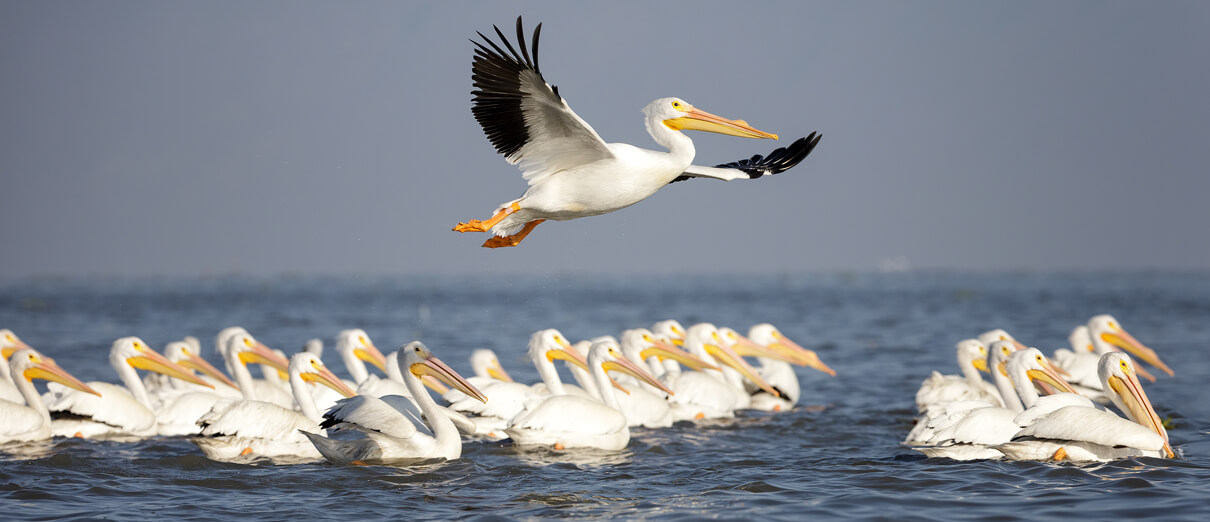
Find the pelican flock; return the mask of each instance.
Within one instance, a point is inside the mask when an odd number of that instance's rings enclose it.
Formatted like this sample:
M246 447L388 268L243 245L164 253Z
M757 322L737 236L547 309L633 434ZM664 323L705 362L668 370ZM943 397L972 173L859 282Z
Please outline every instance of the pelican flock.
M588 123L575 114L557 88L545 81L537 61L541 23L534 28L531 47L527 46L521 18L517 17L515 46L494 26L499 43L480 33L472 65L473 113L492 145L510 163L519 167L529 187L521 197L500 205L489 219L460 223L452 229L459 232L490 232L494 235L482 245L491 248L516 246L541 223L548 219L561 221L609 213L645 200L667 184L692 178L710 178L722 180L751 179L788 170L802 161L816 147L821 135L815 132L769 154L711 167L692 165L696 152L692 140L681 131L696 130L749 138L778 139L777 135L755 129L742 120L733 120L710 114L675 96L653 100L643 110L647 132L668 153L648 150L621 143L606 143Z
M943 376L936 372L923 382L915 397L920 415L903 443L928 456L964 460L979 459L1103 461L1133 456L1176 457L1165 428L1137 377L1144 374L1131 357L1130 353L1173 376L1174 372L1155 353L1127 332L1111 315L1098 315L1074 330L1069 339L1070 348L1058 351L1055 363L1036 348L1028 347L1002 330L990 331L957 344L957 359L964 376ZM1123 416L1112 413L1093 398L1113 403ZM1085 376L1090 357L1097 379L1093 383ZM1083 395L1062 376L1079 380ZM985 382L978 372L989 372L994 384Z

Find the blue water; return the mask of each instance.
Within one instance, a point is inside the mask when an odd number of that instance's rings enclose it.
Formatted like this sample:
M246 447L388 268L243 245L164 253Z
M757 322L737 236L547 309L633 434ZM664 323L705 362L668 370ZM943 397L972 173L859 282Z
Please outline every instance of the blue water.
M132 518L150 515L177 518L252 516L265 519L377 517L412 518L575 516L677 519L709 517L799 519L814 517L914 519L1024 519L1122 516L1201 520L1210 518L1210 274L1029 274L906 273L739 277L314 278L150 280L42 280L0 283L0 322L82 379L116 380L105 360L112 340L136 334L155 346L193 334L208 347L220 327L242 325L267 344L293 353L311 336L327 339L326 362L339 373L344 372L330 341L341 328L364 327L384 351L420 338L443 360L468 374L467 356L473 348L492 347L513 376L528 382L538 378L523 356L530 332L552 326L577 340L671 318L687 323L709 321L743 330L757 322L772 322L838 371L837 377L799 369L804 395L797 409L779 414L749 413L727 422L635 431L625 452L525 451L494 443L466 442L462 459L410 467L242 464L211 462L184 439L161 438L132 443L67 440L0 448L0 507L4 518ZM932 368L955 372L953 343L997 326L1048 352L1063 345L1071 327L1097 313L1110 313L1177 371L1145 387L1161 418L1172 418L1171 438L1180 460L1142 458L1092 465L926 459L898 444L913 423L915 389Z

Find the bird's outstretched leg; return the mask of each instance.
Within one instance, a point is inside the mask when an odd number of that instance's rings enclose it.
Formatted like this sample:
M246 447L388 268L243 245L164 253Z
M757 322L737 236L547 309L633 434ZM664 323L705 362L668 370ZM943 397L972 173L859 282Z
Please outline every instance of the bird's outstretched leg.
M502 220L513 213L519 211L521 207L518 202L515 201L506 205L495 213L492 217L485 221L476 220L472 219L465 223L460 223L451 230L459 232L486 232Z
M485 242L482 246L488 248L496 248L517 246L536 226L545 221L545 219L538 219L527 223L518 233L508 236L501 237L495 236Z

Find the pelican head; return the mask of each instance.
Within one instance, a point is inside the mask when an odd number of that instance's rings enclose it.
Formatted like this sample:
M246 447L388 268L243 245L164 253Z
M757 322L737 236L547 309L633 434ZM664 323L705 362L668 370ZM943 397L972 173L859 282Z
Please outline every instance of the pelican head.
M30 349L31 347L25 343L19 338L9 329L0 329L0 360L6 360L14 353L22 349Z
M956 343L956 353L958 364L965 372L967 367L971 367L979 371L990 372L986 363L988 356L987 349L983 343L976 339L967 339Z
M162 355L154 350L138 337L126 337L115 340L111 347L110 362L116 369L124 365L135 368L151 371L213 389L215 387L201 379L190 370L170 361Z
M1016 350L1021 350L1026 348L1026 346L1016 340L1003 329L992 329L981 334L976 338L985 346L990 346L996 341L1010 341Z
M289 372L290 376L297 375L305 382L322 384L332 389L347 398L356 395L356 392L352 389L327 368L317 356L308 352L300 352L291 357L289 361Z
M178 341L167 344L164 350L165 359L191 370L200 372L238 390L238 386L211 364L201 357L194 346L185 341Z
M1118 352L1111 352L1103 355L1098 363L1098 374L1105 390L1113 390L1109 395L1114 404L1135 422L1159 434L1164 440L1164 450L1169 458L1176 456L1170 446L1167 433L1136 376L1135 366L1128 355Z
M673 344L677 346L683 346L686 333L686 328L677 321L672 319L656 322L652 327L651 330L656 337L666 339Z
M340 332L337 337L336 348L339 353L348 360L351 356L372 364L386 373L386 359L379 349L374 345L365 331L361 329L348 329Z
M589 369L586 358L573 348L562 334L557 330L552 328L538 331L531 335L528 352L531 358L536 361L544 359L552 363L557 359L562 359L585 370Z
M669 395L675 394L648 372L643 370L624 356L617 342L605 339L593 343L589 351L588 361L590 365L599 365L604 371L619 371L647 383Z
M1077 353L1087 352L1090 353L1095 352L1096 349L1089 330L1086 325L1078 325L1073 329L1068 338L1071 350Z
M499 361L495 352L489 349L475 349L470 356L470 363L473 371L476 376L485 377L507 382L514 382L510 375L505 371Z
M252 364L264 364L272 367L280 372L288 372L289 362L282 356L277 354L268 347L254 338L249 333L245 332L237 332L228 339L227 354L230 361L239 363L243 365Z
M1070 393L1077 393L1053 368L1046 357L1036 348L1027 348L1013 353L1010 357L1007 364L1009 375L1016 376L1014 383L1020 393L1022 387L1028 386L1030 382L1038 382L1046 384L1060 391Z
M621 347L623 354L636 363L640 363L653 356L662 361L667 360L674 360L696 370L709 369L717 370L717 367L675 346L665 338L658 337L651 331L645 328L637 328L624 331L622 335Z
M227 348L231 338L238 333L248 334L246 329L240 326L233 326L222 329L216 336L215 341L215 350L222 356Z
M1092 341L1097 347L1097 352L1104 353L1115 350L1111 347L1116 347L1131 354L1149 364L1162 370L1172 377L1175 373L1163 362L1153 350L1145 346L1124 329L1118 321L1110 315L1104 314L1091 318L1087 324ZM1138 373L1148 376L1144 371Z
M752 326L749 330L748 339L757 344L765 346L781 354L781 359L795 364L810 367L833 376L837 375L835 371L822 362L815 352L804 348L786 336L770 323L762 323Z
M1012 341L1004 340L992 342L989 350L987 368L988 373L997 372L1004 377L1008 377L1007 363L1011 356L1018 350Z
M489 398L459 374L431 353L421 341L412 341L400 349L400 355L409 372L419 379L430 376L486 404Z
M643 110L649 123L659 122L668 128L678 131L685 130L698 130L749 138L757 138L778 139L778 135L760 131L751 127L744 120L732 120L720 117L696 108L683 100L673 97L658 99L648 104Z
M19 376L31 382L35 379L42 379L59 383L82 392L88 393L98 396L102 395L62 369L51 359L44 356L32 348L24 348L11 353L9 363L14 379Z
M698 323L689 328L686 335L685 348L692 354L706 361L716 361L732 368L764 390L774 396L779 397L780 393L766 382L743 358L730 348L728 343L724 341L715 325L708 323Z

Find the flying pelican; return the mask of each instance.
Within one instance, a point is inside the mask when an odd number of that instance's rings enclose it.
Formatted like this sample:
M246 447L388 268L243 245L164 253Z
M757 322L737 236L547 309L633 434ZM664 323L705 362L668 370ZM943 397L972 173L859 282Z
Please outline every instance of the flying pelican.
M48 384L48 392L44 398L50 411L57 414L50 428L55 436L90 438L99 437L150 437L158 434L158 425L154 401L135 368L152 371L207 387L212 387L187 369L166 359L137 337L124 337L113 342L109 356L110 364L125 386L95 381L87 383L90 387L100 392L101 396L57 385Z
M616 343L608 340L603 340L593 344L589 351L588 364L601 395L600 401L564 394L553 394L517 416L505 431L516 444L549 446L555 449L576 448L594 448L613 451L625 448L630 439L629 422L619 405L607 371L614 370L628 374L670 395L674 392L625 357Z
M302 432L320 432L319 422L323 420L307 383L319 383L331 388L346 397L354 396L355 392L323 365L318 357L308 352L300 352L291 357L287 371L292 394L301 411L296 411L263 401L245 400L217 406L197 421L201 428L200 435L191 439L207 457L216 460L230 460L246 455L252 455L256 457L317 459L321 457Z
M705 112L678 98L659 98L645 107L646 127L653 139L670 152L657 152L619 143L607 143L567 105L556 88L545 82L538 64L538 42L541 24L534 29L532 51L527 48L520 16L517 20L517 49L497 27L500 45L480 33L472 68L474 116L497 151L521 169L529 187L523 196L500 206L489 220L460 223L452 230L460 232L492 232L495 236L482 245L491 248L516 246L539 224L547 219L566 220L609 213L638 203L669 183L693 177L706 177L724 180L752 179L785 171L801 162L817 144L821 135L814 133L772 153L713 167L692 165L695 153L693 143L681 130L700 130L742 137L778 139L778 135L756 130L741 120L730 120Z
M750 407L761 411L789 411L798 401L801 391L797 377L790 363L810 367L834 377L837 373L821 361L814 351L805 349L783 334L774 325L767 323L762 323L750 327L747 338L750 342L773 351L772 356L763 356L756 354L760 363L757 373L778 391L779 395L775 396L760 389L750 381L745 381L746 388L752 395ZM742 356L749 352L743 351L747 343L741 337L734 349Z
M321 427L356 435L353 439L331 439L315 433L303 433L327 460L338 463L388 463L398 461L437 458L451 460L461 456L462 442L454 422L440 410L419 378L424 375L429 375L478 400L485 401L489 400L460 375L432 354L422 342L414 341L404 347L398 356L404 357L401 366L408 369L402 373L405 383L428 423L427 427L394 406L389 399L406 399L396 396L380 398L359 395L342 401L325 413Z
M966 339L956 343L956 353L958 365L963 375L943 375L935 371L924 381L916 394L916 403L918 410L923 413L934 407L958 400L984 400L993 405L1003 406L998 391L994 385L983 380L979 373L989 371L986 361L988 357L987 348L977 339Z
M1108 352L1103 355L1098 364L1098 372L1103 386L1112 401L1130 420L1124 419L1109 412L1090 407L1075 405L1063 407L1037 419L1014 436L1014 441L995 447L1008 458L1014 460L1042 460L1107 461L1131 456L1174 457L1167 433L1136 376L1135 366L1128 355L1118 352Z
M20 404L7 401L0 401L0 443L9 442L43 440L51 437L51 417L33 383L33 379L43 379L56 382L79 391L99 396L100 394L59 367L53 361L31 348L25 347L4 356L8 359L5 365L13 376L15 384L24 403Z
M0 399L18 404L25 404L24 399L15 383L15 379L11 377L8 363L8 359L12 354L21 349L31 348L22 341L9 329L0 329Z

